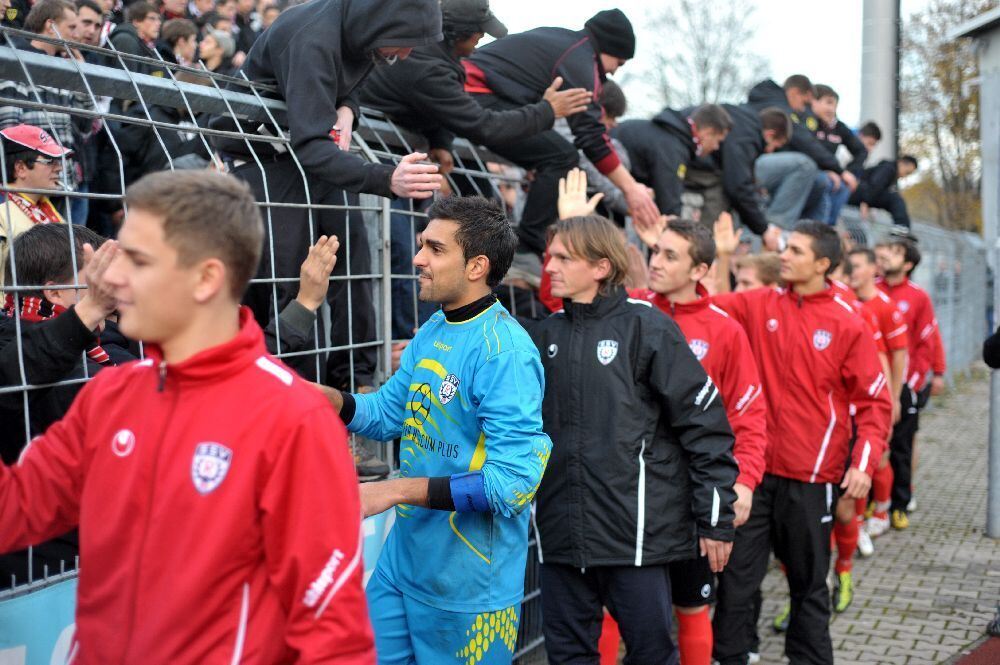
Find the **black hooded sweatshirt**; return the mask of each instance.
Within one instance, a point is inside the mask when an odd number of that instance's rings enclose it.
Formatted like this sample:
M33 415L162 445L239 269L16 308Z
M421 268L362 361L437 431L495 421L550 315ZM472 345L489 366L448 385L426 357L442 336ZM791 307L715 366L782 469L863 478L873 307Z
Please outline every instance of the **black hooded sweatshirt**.
M747 105L738 105L722 104L723 108L729 113L733 126L714 157L714 162L721 167L723 188L744 225L760 236L767 230L768 224L755 182L754 163L759 156L764 153L766 146L763 136L763 131L757 110Z
M481 72L485 79L485 86L480 92L488 92L515 104L522 105L537 103L557 76L564 77L563 89L584 88L593 93L592 100L585 111L568 117L567 121L573 134L575 145L605 176L621 164L601 121L601 108L598 102L602 84L606 77L593 38L588 31L574 31L562 28L542 27L525 32L506 36L479 49L465 61L467 71L471 67Z
M686 170L689 163L695 158L697 148L685 113L667 108L649 120L631 120L620 123L612 132L612 136L620 141L628 152L631 164L631 171L636 180L654 189L656 204L662 214L671 215L680 215Z
M544 100L508 111L494 111L483 108L465 91L466 71L445 41L415 49L410 57L389 67L376 67L361 88L360 99L364 105L384 112L394 121L426 136L431 148L450 149L455 135L461 136L477 144L494 145L526 138L553 127L554 115L551 105Z
M391 196L390 182L394 166L369 162L356 155L340 150L329 134L337 122L337 107L347 106L353 109L356 119L360 115L356 89L373 67L377 57L372 52L379 47L419 47L443 39L440 8L437 0L315 0L288 9L256 40L242 69L250 80L276 86L280 98L287 103L288 130L292 146L303 166L311 176L349 191Z
M758 112L769 107L778 107L788 112L793 122L793 131L790 140L782 150L800 152L810 157L821 170L839 173L843 170L836 158L822 145L805 123L811 118L813 123L818 122L811 112L798 113L789 107L784 89L773 80L767 79L755 85L750 91L747 104Z

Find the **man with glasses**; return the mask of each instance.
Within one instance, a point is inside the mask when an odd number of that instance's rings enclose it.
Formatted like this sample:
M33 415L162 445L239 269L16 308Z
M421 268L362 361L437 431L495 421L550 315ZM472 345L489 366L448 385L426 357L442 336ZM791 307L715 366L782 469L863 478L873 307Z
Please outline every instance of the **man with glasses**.
M62 223L63 218L48 197L38 190L59 190L62 157L71 152L68 148L64 148L44 130L35 126L22 124L0 130L2 138L2 160L4 173L5 191L0 192L0 285L6 259L8 245L19 235L37 224Z

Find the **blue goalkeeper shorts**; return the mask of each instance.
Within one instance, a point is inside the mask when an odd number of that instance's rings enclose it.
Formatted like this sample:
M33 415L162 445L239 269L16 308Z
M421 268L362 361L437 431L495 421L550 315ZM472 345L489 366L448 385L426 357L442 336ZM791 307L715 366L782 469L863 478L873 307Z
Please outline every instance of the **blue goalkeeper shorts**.
M377 568L369 580L366 591L370 617L374 632L378 665L511 665L518 634L519 607L512 607L496 611L474 612L454 612L431 607L404 594Z

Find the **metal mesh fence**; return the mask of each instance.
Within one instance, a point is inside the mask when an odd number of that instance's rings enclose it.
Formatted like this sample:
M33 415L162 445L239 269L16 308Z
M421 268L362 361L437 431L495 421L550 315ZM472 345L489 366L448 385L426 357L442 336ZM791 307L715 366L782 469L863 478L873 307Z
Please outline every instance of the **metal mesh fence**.
M16 192L49 197L68 224L71 252L76 263L74 229L88 221L106 235L113 234L124 212L124 188L146 172L165 169L211 168L233 172L254 186L268 233L262 271L252 283L250 297L261 325L273 324L275 354L311 378L352 390L381 384L392 371L393 342L412 337L416 327L432 312L416 298L416 278L411 263L426 216L426 204L337 191L308 176L285 131L285 108L269 87L191 67L43 37L0 27L0 125L35 124L76 151L59 161L59 185L53 188L11 188L6 177L12 157L0 149L0 166L5 174L4 195ZM987 284L984 246L977 236L949 232L916 223L924 259L914 278L928 289L935 303L951 372L964 370L975 360L986 325ZM2 423L15 449L39 432L38 405L56 390L77 390L94 372L85 353L67 375L55 381L33 382L22 343L22 316L14 308L16 370L0 384L0 401L13 416ZM524 199L524 172L460 139L454 149L455 167L446 180L450 191L498 198L515 219ZM295 337L276 320L299 288L299 268L309 244L329 232L340 236L341 247L327 297L318 310L311 330ZM425 146L377 112L364 110L350 148L369 162L397 163L402 156ZM537 562L532 540L517 655L524 663L543 660ZM23 593L75 573L76 557L48 557L30 554L23 573L10 580L0 598ZM544 316L539 303L514 278L501 287L501 297L513 314L532 318ZM28 284L18 277L17 260L13 256L4 294L25 294L48 288L84 289L76 275L65 285ZM844 223L858 238L873 241L890 230L881 218L863 223L846 210ZM391 442L360 443L391 465L395 457ZM17 42L30 39L56 46L54 56L18 48ZM243 158L224 158L216 148L221 141L242 146ZM9 199L0 206L0 221L8 222L12 205ZM277 184L270 175L280 163L287 180ZM2 252L9 246L13 235L5 228ZM141 346L129 349L142 357Z

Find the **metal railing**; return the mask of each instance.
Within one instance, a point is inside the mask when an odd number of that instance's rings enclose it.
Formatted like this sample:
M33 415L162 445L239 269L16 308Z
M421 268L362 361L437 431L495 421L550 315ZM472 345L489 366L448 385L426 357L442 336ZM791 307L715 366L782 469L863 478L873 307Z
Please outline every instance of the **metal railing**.
M265 183L259 200L267 233L265 260L271 271L252 280L251 288L263 289L275 317L281 297L298 282L298 274L279 274L275 267L275 217L293 210L304 217L310 244L335 221L343 230L337 268L330 280L332 293L341 284L339 295L320 306L309 348L275 354L293 364L306 356L322 381L333 354L344 354L348 388L357 388L359 379L377 386L391 374L392 342L411 337L414 329L429 312L417 300L411 260L427 208L408 200L390 201L373 195L322 197L320 185L307 176L285 132L285 105L273 97L273 89L240 78L213 74L200 67L184 67L154 58L145 58L0 27L0 109L18 109L55 137L65 117L89 119L97 132L73 135L77 155L100 144L106 159L99 173L88 174L81 185L73 179L73 162L63 158L63 187L58 190L17 190L51 197L69 222L83 224L88 220L73 218L75 200L88 202L92 210L123 208L125 187L136 175L123 139L127 130L141 130L151 150L163 151L162 169L181 169L180 155L170 153L176 136L193 143L204 167L258 172L266 184L266 168L276 149L296 165L303 197L301 201L275 200ZM453 152L456 166L447 179L453 191L499 198L520 188L523 173L466 141L457 140ZM368 161L395 164L404 155L422 147L422 139L395 126L380 113L364 109L350 149ZM21 381L0 387L0 396L21 396L24 444L32 437L32 405L43 390L80 385L91 377L85 357L81 357L82 371L64 380L44 385L33 385L25 379L20 314L14 312ZM541 644L538 578L532 543L517 658L537 658ZM10 588L0 592L0 600L33 591L74 574L75 561L64 561L55 567L28 565L25 577L10 579ZM18 39L31 39L55 45L65 58L16 49ZM218 140L238 141L246 150L240 160L227 159L214 148ZM17 281L17 265L12 265L13 281L3 288L8 294L34 290L41 286ZM392 464L392 443L376 442L377 452ZM372 376L360 378L359 364L375 356ZM76 104L52 100L51 91L70 91ZM346 308L346 340L336 324L338 308ZM113 66L74 59L71 47ZM375 323L361 334L355 334L355 322L367 318ZM135 70L154 66L165 75L152 76ZM0 147L0 165L5 173L9 158ZM94 176L100 176L112 186L93 187ZM276 326L278 350L283 351L281 326ZM172 109L172 120L164 120L158 109ZM228 122L209 126L209 118L225 118ZM69 288L86 288L74 280ZM0 189L5 194L11 190L5 183Z

